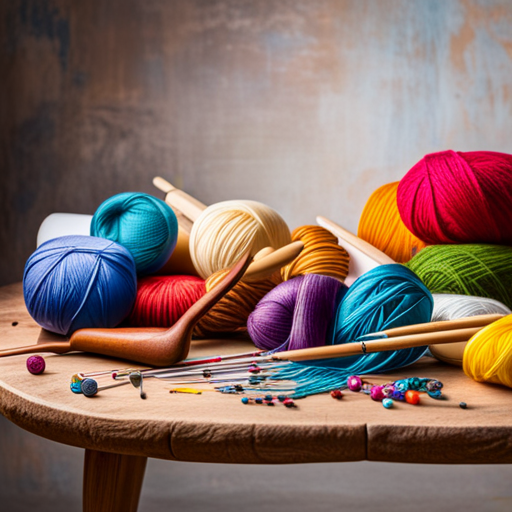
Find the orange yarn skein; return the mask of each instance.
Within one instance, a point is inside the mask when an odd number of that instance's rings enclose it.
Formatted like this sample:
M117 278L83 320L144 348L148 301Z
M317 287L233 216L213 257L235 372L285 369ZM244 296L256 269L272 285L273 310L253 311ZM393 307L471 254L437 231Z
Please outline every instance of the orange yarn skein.
M358 228L358 236L371 244L399 263L407 262L427 245L410 232L401 219L397 204L397 191L399 182L394 182L382 186L372 193L365 206L361 215Z
M295 229L292 233L292 241L302 241L304 244L304 248L297 258L281 269L281 275L284 281L286 281L298 275L311 274L319 274L329 276L344 281L348 274L349 262L349 256L346 250L338 244L338 238L322 226L306 225Z
M194 330L194 336L201 338L218 335L220 333L246 332L247 319L254 309L256 305L263 297L267 293L282 281L278 271L271 276L262 280L250 282L239 281L232 290L217 303L200 321ZM209 291L221 282L230 269L215 272L206 281L206 291Z

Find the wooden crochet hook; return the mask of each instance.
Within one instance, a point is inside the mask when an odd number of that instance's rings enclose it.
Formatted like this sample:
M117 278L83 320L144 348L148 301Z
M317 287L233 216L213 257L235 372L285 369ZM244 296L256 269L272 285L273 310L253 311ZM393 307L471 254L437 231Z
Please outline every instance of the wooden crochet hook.
M325 228L338 237L341 246L348 252L350 257L349 266L349 272L345 282L349 287L360 275L380 265L396 263L395 261L372 245L358 237L349 231L323 216L317 216L316 220L319 225Z
M185 314L169 329L155 328L116 328L112 329L90 328L81 329L74 332L68 342L43 343L19 348L0 351L0 357L41 352L66 353L72 351L83 351L130 360L153 366L167 366L183 360L188 356L193 329L203 315L208 311L236 284L247 268L250 262L250 251L247 251L231 270L219 285L206 294L187 310Z

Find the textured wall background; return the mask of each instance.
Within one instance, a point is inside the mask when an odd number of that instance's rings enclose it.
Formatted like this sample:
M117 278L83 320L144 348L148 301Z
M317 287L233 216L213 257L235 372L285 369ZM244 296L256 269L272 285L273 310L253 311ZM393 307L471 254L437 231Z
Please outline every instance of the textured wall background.
M324 214L355 231L362 207L370 193L381 184L398 179L426 153L442 149L469 150L483 149L512 152L512 3L506 0L386 0L140 0L6 0L0 1L0 221L0 285L21 280L24 262L35 247L36 230L46 215L56 211L90 213L108 196L131 189L157 194L150 180L159 173L208 204L227 199L248 198L263 201L279 210L292 227L313 222L316 214ZM81 462L81 452L31 437L2 420L0 440L0 496L17 496L22 510L30 497L54 493L59 504L66 496L75 504L81 481L72 472ZM509 510L510 503L498 500L474 510ZM478 487L472 486L466 503L478 504ZM193 475L197 466L185 465L175 472ZM283 486L294 477L282 470ZM474 473L458 473L477 480L477 467Z
M0 245L2 249L0 284L20 280L24 263L34 248L37 229L46 215L56 211L92 213L107 196L129 189L157 193L150 180L160 173L208 204L231 198L249 198L266 202L280 211L291 226L313 222L316 214L324 214L355 231L364 202L377 186L399 178L426 153L442 149L471 150L482 149L512 152L512 5L507 1L318 0L314 1L220 0L124 1L15 0L1 2L1 34L2 168Z

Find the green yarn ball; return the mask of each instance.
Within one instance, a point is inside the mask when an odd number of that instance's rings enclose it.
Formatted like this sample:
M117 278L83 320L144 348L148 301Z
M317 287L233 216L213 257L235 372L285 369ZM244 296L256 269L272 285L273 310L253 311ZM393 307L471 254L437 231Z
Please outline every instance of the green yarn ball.
M178 223L174 211L162 200L144 193L122 193L111 197L101 204L94 215L91 224L91 235L108 239L116 242L128 249L135 260L136 270L138 275L150 274L156 272L167 262L177 243L178 229Z
M431 293L446 293L485 297L497 300L512 308L512 247L486 244L465 244L461 245L432 245L425 248L404 265L417 274Z

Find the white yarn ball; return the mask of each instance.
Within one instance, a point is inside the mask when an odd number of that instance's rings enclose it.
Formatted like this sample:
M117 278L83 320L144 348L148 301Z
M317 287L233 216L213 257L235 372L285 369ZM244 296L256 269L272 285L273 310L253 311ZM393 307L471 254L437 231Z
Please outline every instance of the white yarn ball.
M285 221L274 209L260 202L248 200L232 200L214 204L204 210L194 223L191 231L189 246L191 258L197 272L204 280L215 272L233 266L252 244L253 254L265 247L270 246L277 249L291 242L290 231Z

